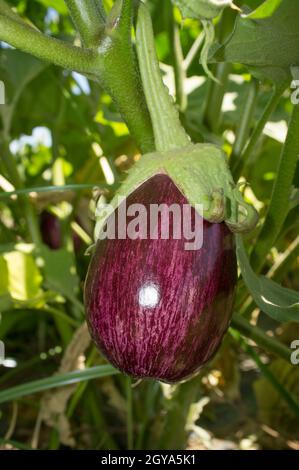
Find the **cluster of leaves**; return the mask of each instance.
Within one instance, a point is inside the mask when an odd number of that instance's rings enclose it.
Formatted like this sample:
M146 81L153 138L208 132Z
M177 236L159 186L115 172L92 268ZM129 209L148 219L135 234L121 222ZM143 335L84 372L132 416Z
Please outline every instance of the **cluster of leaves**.
M89 259L84 253L92 242L94 201L101 193L111 198L127 171L140 156L138 148L110 95L94 80L54 66L0 43L0 79L5 85L6 105L0 105L0 339L6 345L6 359L0 366L0 427L3 444L17 447L52 448L70 447L111 449L128 448L208 448L253 446L284 448L299 445L298 422L299 409L298 368L290 364L290 343L299 337L298 257L299 253L298 225L299 221L298 200L299 174L297 165L299 127L298 118L292 120L286 146L283 142L292 107L289 90L292 79L292 65L299 64L298 49L299 6L292 0L247 0L242 16L229 8L214 20L217 41L209 52L210 67L217 81L207 78L200 63L202 24L197 18L183 19L170 1L150 0L148 4L153 16L157 50L169 89L174 90L182 122L194 142L212 142L223 147L230 157L230 165L236 179L245 177L251 184L244 189L245 197L259 208L261 221L255 232L237 244L240 265L242 269L231 330L214 361L192 380L172 388L148 381L131 388L130 380L118 373L95 351L84 328L83 285ZM65 2L61 0L15 0L8 3L22 16L49 35L68 41L78 39ZM113 1L99 2L108 13ZM252 269L246 253L250 249Z

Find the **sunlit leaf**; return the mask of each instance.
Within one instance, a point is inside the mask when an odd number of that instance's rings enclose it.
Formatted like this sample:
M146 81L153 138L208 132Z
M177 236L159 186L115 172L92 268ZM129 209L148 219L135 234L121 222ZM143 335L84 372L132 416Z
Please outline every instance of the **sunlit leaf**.
M12 298L21 301L29 300L39 296L42 281L42 277L33 257L29 254L26 254L18 251L14 251L5 254L3 257L7 264L8 274L8 290Z
M280 5L282 1L283 0L265 0L259 7L249 14L243 17L250 19L260 19L268 17L272 15Z
M271 78L275 81L285 80L290 74L290 69L291 65L299 63L299 50L298 46L299 36L299 3L292 0L284 0L270 17L259 19L238 18L233 32L225 44L224 44L215 52L215 58L219 61L238 63L246 65L257 72L258 76L266 76Z
M69 252L64 249L58 250L52 250L45 246L42 246L41 252L43 267L42 267L46 282L49 287L54 290L65 295L67 298L75 296L77 291L79 282L74 261L73 253Z

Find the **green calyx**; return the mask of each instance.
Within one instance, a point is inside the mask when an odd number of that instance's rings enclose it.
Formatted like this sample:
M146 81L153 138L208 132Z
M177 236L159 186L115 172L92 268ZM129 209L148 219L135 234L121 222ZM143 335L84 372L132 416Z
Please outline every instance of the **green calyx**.
M233 0L172 0L175 5L179 8L184 18L205 19L212 19L218 16L222 12L224 8L233 6Z
M130 170L126 179L107 209L100 198L96 211L96 218L95 241L99 238L110 214L117 209L121 202L131 194L150 178L161 173L168 175L188 201L196 210L200 204L200 214L206 220L212 223L218 223L225 222L232 232L248 232L256 225L258 217L254 208L244 200L238 186L234 182L228 166L225 154L216 146L209 144L192 144L189 137L180 123L178 112L171 97L163 83L155 50L154 38L150 14L145 5L141 3L139 8L136 35L136 46L141 76L147 104L152 121L155 139L156 152L143 155L139 162Z
M147 180L157 174L167 174L193 207L200 205L202 209L202 215L204 219L212 223L218 223L225 222L231 231L238 233L250 231L256 225L258 218L255 209L244 200L238 188L234 183L226 161L226 156L220 149L210 144L190 144L185 147L169 151L152 153L144 155L138 163L130 170L126 179L110 204L110 209L116 210L122 200L130 195ZM96 213L95 241L99 237L111 212L107 213L107 209L100 200Z

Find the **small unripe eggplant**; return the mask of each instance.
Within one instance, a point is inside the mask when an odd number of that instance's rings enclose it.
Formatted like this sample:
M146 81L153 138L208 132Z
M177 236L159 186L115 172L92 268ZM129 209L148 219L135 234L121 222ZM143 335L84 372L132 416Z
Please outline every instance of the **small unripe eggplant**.
M47 211L43 211L40 216L40 227L43 243L53 250L57 250L61 248L62 244L62 238L60 222L58 217Z
M88 323L92 337L101 351L113 365L122 371L135 377L152 377L169 383L182 380L194 373L215 354L228 327L232 311L233 296L236 282L236 259L234 249L233 236L224 223L212 223L202 220L203 228L203 246L197 250L185 250L185 238L175 239L162 239L160 225L157 239L127 238L98 240L87 278L85 296ZM164 174L157 174L138 187L126 200L127 207L132 204L143 204L149 215L151 204L177 204L181 207L189 203L170 178ZM192 225L195 226L196 219L201 217L192 206L191 212ZM169 217L169 234L173 232L173 220ZM116 210L116 226L121 205Z
M46 245L52 250L58 250L62 248L63 242L61 222L57 216L45 210L40 214L40 229L43 242ZM79 252L82 246L82 241L77 234L73 230L72 236L74 247L75 254ZM80 224L80 222L77 218L78 223Z

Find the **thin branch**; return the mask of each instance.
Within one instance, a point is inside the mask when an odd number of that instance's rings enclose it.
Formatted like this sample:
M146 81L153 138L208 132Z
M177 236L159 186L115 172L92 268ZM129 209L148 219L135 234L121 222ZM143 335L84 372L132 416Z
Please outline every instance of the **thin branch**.
M257 80L253 78L249 84L248 83L246 100L242 109L241 117L237 127L236 133L236 137L233 148L230 160L230 164L232 171L238 167L240 157L245 146L249 135L252 123L254 113L256 105L259 88L259 85Z
M265 258L271 248L276 242L284 223L290 209L290 199L294 177L298 160L299 150L299 106L295 104L292 114L289 125L287 137L281 155L276 178L273 188L271 199L264 224L258 236L255 248L252 254L252 265L258 271L261 269L265 261Z
M44 60L71 70L75 70L82 73L95 74L99 72L100 62L98 53L89 49L82 49L71 45L58 39L47 36L27 25L16 21L10 17L0 14L0 40L6 42L12 46L31 54L40 59Z
M186 76L183 60L183 54L180 36L179 26L176 21L174 15L173 9L171 9L171 23L169 35L174 65L175 84L176 90L176 101L180 112L185 112L187 105L187 98L184 87Z
M255 148L270 117L276 108L280 100L281 96L285 89L285 87L277 88L279 89L275 89L264 111L255 127L253 132L240 158L237 166L235 167L233 176L237 181L242 172L244 165L248 164Z
M204 32L201 32L196 39L190 49L184 61L183 66L186 72L188 70L196 56L200 49L204 41L205 37L205 36Z
M88 48L98 45L103 28L104 22L99 9L97 5L95 0L64 0L68 8L73 21L81 37L84 46Z
M291 352L288 347L274 338L269 336L261 329L257 327L250 324L244 317L239 314L234 314L232 319L231 326L240 332L244 336L249 339L253 340L258 346L264 349L289 362Z

